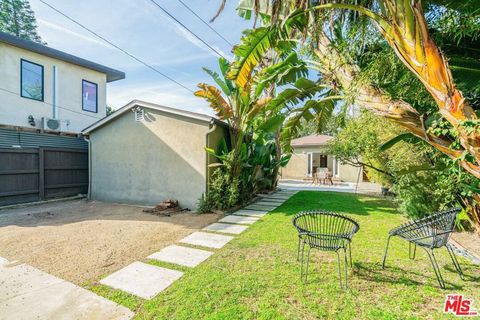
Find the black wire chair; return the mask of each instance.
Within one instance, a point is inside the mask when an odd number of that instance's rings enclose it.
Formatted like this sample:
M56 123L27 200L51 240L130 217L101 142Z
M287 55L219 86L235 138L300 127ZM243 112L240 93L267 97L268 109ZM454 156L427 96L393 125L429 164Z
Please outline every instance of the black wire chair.
M416 247L419 246L425 250L430 260L438 282L441 288L445 290L445 283L442 276L435 256L433 250L442 247L446 247L452 261L457 272L462 280L464 279L462 270L453 250L448 243L448 239L453 231L455 219L460 210L457 208L452 208L444 211L436 213L421 219L411 221L391 230L388 238L382 265L384 269L391 237L397 236L406 240L409 242L409 258L413 260L416 254Z
M321 211L305 211L299 213L294 217L292 222L298 233L298 245L297 260L300 260L301 254L301 279L306 282L308 277L308 271L311 249L318 249L324 251L329 251L337 253L338 267L340 282L340 286L343 287L340 257L339 250L343 250L345 262L344 268L345 274L345 288L348 288L347 277L347 247L349 252L350 264L352 267L351 246L352 236L359 230L359 226L357 222L346 216L336 213ZM308 248L306 264L306 269L305 273L303 272L304 258L304 249L306 244Z

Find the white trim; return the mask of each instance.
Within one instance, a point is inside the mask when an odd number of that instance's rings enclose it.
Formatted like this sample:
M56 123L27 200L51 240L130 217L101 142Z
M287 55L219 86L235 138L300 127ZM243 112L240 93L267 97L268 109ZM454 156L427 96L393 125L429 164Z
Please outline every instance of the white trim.
M313 173L313 152L307 152L307 171L306 173L307 177L312 177Z
M201 114L179 109L172 108L143 101L134 100L129 103L123 107L119 109L112 114L98 121L90 126L86 128L81 131L82 134L88 134L93 131L118 117L135 107L143 107L152 109L172 114L183 116L188 118L193 119L199 120L208 123L215 121L226 126L227 124L213 117L207 115Z

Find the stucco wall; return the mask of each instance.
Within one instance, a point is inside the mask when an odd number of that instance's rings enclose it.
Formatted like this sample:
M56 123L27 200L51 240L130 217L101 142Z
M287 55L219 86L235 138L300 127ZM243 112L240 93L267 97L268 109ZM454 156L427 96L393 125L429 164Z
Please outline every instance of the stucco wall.
M347 182L357 182L359 171L360 173L360 178L359 182L363 182L362 168L360 167L356 167L346 164L341 164L340 162L339 167L339 175L341 180Z
M129 111L114 120L108 124L92 132L90 136L92 152L92 172L91 195L93 199L112 202L152 205L169 198L177 199L182 207L194 209L199 198L206 188L206 157L205 152L206 134L209 129L209 123L169 114L160 111L144 108L146 121L142 122L135 122L133 112Z
M37 128L41 126L41 117L53 117L52 105L53 101L53 66L57 66L58 78L58 105L62 108L58 108L58 117L62 122L62 131L78 132L100 119L106 116L106 75L99 72L48 57L0 42L0 123L8 125L31 127L27 119L30 114L35 118ZM29 99L21 97L20 62L23 59L42 65L44 69L44 102ZM82 79L96 83L98 87L98 112L94 113L82 110Z
M308 153L310 152L326 154L325 148L319 147L296 147L289 162L286 167L282 169L281 173L282 173L281 179L290 179L301 180L306 178L308 159ZM359 170L363 169L346 164L339 164L339 171L336 176L341 180L347 182L356 182L357 180ZM327 166L330 172L334 172L334 157L330 155L327 155ZM360 181L362 181L362 173L360 173Z
M303 179L306 177L307 169L307 154L299 153L293 153L291 158L286 167L281 169L281 179Z

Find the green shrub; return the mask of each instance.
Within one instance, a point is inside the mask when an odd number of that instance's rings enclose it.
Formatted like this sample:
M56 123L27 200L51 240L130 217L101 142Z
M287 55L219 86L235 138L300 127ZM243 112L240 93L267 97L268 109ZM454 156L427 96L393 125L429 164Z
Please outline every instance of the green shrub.
M211 213L214 208L213 209L213 205L209 197L204 194L203 193L201 197L198 201L197 210L198 213Z

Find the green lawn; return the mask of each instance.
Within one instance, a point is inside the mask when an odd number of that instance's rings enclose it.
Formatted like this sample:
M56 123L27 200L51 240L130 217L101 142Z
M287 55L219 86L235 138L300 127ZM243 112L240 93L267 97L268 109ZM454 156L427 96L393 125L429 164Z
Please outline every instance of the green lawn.
M135 307L138 318L177 319L378 319L454 318L442 313L444 298L446 293L461 293L476 300L473 305L480 309L480 293L479 268L463 259L459 259L467 278L463 282L456 273L445 249L439 251L437 257L448 288L444 291L439 288L425 252L418 250L415 262L408 259L408 243L399 239L393 239L386 270L381 270L381 262L388 231L405 220L388 200L342 193L312 192L300 192L255 224L198 267L188 270L181 268L186 274L168 289L152 300L138 302ZM339 288L336 258L335 254L314 251L308 283L304 285L299 278L300 267L296 259L296 233L290 221L297 212L310 209L324 209L348 214L360 223L360 230L355 237L352 245L354 265L349 271L349 290L345 291ZM126 302L119 295L118 302ZM129 307L133 307L131 301L127 299Z

